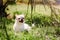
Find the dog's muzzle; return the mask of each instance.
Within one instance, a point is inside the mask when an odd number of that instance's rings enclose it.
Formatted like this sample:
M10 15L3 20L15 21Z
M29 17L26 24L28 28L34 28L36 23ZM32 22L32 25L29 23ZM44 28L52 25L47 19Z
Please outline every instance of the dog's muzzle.
M22 19L20 19L19 22L23 23L24 20Z

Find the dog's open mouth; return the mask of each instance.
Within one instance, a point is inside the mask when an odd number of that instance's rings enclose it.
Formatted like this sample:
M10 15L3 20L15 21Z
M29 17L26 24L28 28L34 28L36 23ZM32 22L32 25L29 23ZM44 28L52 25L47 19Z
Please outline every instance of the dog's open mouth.
M19 21L19 22L23 23L23 19Z

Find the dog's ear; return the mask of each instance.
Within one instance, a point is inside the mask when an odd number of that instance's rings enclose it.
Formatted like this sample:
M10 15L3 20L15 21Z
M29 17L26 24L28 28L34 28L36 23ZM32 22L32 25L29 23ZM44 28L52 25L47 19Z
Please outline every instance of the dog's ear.
M21 15L26 16L24 14Z

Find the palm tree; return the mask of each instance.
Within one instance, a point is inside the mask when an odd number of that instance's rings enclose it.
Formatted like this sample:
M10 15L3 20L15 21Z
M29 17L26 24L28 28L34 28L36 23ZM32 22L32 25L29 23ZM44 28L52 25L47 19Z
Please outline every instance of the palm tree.
M54 7L54 5L56 3L56 0L42 0L42 2L46 11L45 5L48 5L50 8L51 9L51 18L53 20L54 19L57 23L60 23L59 21L58 14L59 12L58 12L59 10ZM35 0L29 0L28 5L29 5L29 3L31 4L31 24L32 24L32 13L34 8L35 9L35 5L36 5ZM40 1L41 2L41 1ZM56 9L56 10L55 9ZM57 11L56 10L57 10Z
M7 16L9 15L5 12L5 9L8 5L10 2L11 1L7 0L5 4L3 6L3 0L0 0L0 20L1 18L0 22L4 23L2 25L1 23L1 28L4 30L7 37L7 40L10 40L9 36L7 32L7 29L5 24L6 20L5 22ZM5 20L2 20L3 19Z

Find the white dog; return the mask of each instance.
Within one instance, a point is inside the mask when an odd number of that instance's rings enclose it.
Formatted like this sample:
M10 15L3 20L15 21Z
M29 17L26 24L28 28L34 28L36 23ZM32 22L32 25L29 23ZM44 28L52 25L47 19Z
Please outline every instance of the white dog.
M20 32L25 30L29 32L31 29L31 27L27 24L24 22L24 15L16 15L16 17L13 29L14 29L15 32Z

